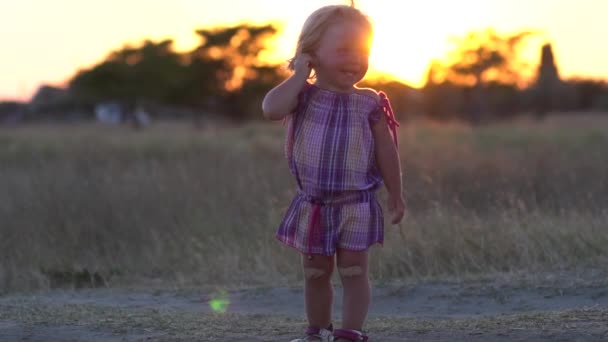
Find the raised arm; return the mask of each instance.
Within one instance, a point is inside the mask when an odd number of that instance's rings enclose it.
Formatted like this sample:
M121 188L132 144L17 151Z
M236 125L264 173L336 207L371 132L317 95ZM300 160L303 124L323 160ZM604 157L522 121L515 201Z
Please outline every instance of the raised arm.
M311 72L312 58L306 54L302 54L295 60L295 70L294 74L280 84L275 87L268 92L265 97L262 104L263 114L265 118L273 120L278 120L282 119L293 111L297 105L299 93L305 84Z

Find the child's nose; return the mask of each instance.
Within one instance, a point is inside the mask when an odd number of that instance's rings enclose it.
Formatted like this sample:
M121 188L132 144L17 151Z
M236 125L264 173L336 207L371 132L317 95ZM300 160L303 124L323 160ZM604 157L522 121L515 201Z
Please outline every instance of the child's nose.
M348 63L357 64L361 63L365 61L365 56L363 56L363 54L356 52L352 52L347 55L347 61Z

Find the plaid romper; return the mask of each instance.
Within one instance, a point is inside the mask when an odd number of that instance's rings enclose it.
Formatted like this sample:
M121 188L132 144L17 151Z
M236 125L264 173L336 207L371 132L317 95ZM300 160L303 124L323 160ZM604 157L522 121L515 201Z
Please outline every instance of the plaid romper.
M305 254L333 255L338 248L354 251L366 250L375 243L383 243L384 234L383 230L384 222L382 209L376 198L375 192L382 186L382 178L375 160L375 147L371 126L385 115L396 144L396 123L389 101L384 93L380 93L381 101L371 96L359 93L340 93L319 88L312 84L307 83L299 95L296 110L287 117L287 132L285 152L289 167L298 184L298 192L288 208L276 234L276 238L283 243Z

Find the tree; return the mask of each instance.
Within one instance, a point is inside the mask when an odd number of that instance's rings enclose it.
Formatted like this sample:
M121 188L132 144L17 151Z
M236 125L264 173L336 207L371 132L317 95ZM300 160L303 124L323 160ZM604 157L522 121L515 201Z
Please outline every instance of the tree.
M606 111L608 102L608 83L604 80L585 79L581 78L567 80L567 85L572 88L575 94L575 99L574 108L587 111Z
M193 51L193 60L202 60L208 62L222 62L215 64L219 67L216 71L216 79L222 83L219 86L222 90L231 91L239 88L245 79L251 79L257 76L254 71L256 65L260 64L259 59L259 55L266 47L267 39L278 31L271 25L259 26L259 27L243 24L236 27L197 30L196 32L201 38L202 44Z
M491 81L509 84L519 84L522 80L521 70L526 64L520 58L521 49L526 39L534 33L526 31L503 37L490 28L484 31L469 33L466 37L453 39L456 45L455 49L451 52L451 58L454 62L449 67L447 77L456 83L463 83L475 86Z
M498 83L513 87L521 86L523 79L522 71L528 65L521 60L520 53L526 39L535 33L525 31L505 36L501 36L491 29L480 31L472 32L462 38L451 38L455 48L448 54L447 63L434 62L430 70L428 84L431 85L446 82L463 87L468 88L464 95L468 104L470 119L473 123L479 123L482 113L487 112L489 108L486 98L486 88L491 83Z
M103 101L117 101L131 106L140 101L156 104L185 105L224 113L236 118L245 118L251 115L251 106L244 107L244 103L250 104L261 96L280 80L281 73L277 65L266 65L260 61L260 53L265 50L268 41L277 31L272 25L256 26L244 24L232 27L196 30L202 42L190 52L180 53L174 51L172 40L164 40L159 42L145 41L139 46L127 46L111 52L103 61L89 69L79 71L69 82L70 89L80 102L90 105ZM261 107L256 103L255 108Z
M246 118L251 107L243 105L250 103L268 90L272 85L277 83L280 77L280 72L278 66L263 65L259 59L260 53L266 49L268 39L278 32L273 25L253 26L243 24L235 27L196 30L201 39L201 43L190 55L191 65L191 75L196 78L203 77L202 80L208 81L197 83L196 79L191 80L192 89L198 89L199 98L206 103L211 101L218 102L221 109L234 118Z
M558 105L560 89L562 86L552 49L551 44L546 44L542 46L541 55L541 59L536 78L533 88L535 100L534 100L537 118L541 118L545 116L547 112L556 109Z
M139 47L126 46L110 53L104 61L87 70L82 70L75 75L70 82L70 88L82 99L87 102L96 102L110 100L118 100L124 102L146 101L150 102L169 103L176 102L175 94L183 80L181 76L185 74L185 66L180 55L172 49L173 40L164 40L158 43L147 40Z
M452 119L458 116L463 110L463 91L462 86L459 86L447 79L445 74L446 68L436 61L432 61L428 70L426 83L423 89L423 98L424 108L426 115L433 119L444 120Z

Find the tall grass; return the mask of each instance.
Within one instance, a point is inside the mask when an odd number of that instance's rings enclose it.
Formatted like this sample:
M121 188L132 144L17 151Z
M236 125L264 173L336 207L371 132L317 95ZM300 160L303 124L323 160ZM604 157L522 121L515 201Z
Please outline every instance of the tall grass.
M39 289L57 286L120 285L285 285L301 280L297 254L274 241L274 232L296 188L282 153L283 126L275 124L256 124L219 130L196 130L185 124L163 123L142 132L91 124L76 126L37 126L0 130L0 292ZM398 228L387 225L385 246L372 250L372 277L378 281L409 277L473 276L497 271L540 270L574 266L608 257L608 125L600 119L579 128L569 124L513 124L471 128L466 126L413 123L400 129L401 153L405 175L405 192L409 207L409 217Z

